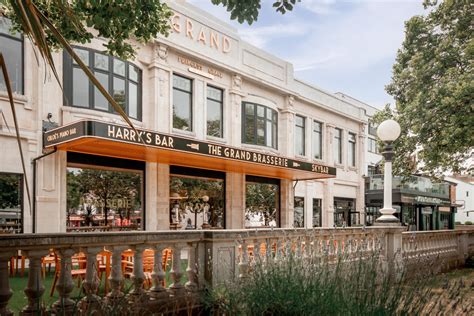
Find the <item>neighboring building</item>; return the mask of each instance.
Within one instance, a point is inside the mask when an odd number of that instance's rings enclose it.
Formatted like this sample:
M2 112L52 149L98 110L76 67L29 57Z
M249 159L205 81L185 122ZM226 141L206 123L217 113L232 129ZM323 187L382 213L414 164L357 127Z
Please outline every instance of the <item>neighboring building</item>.
M54 79L45 76L44 64L36 61L31 43L20 36L8 34L8 21L0 19L0 46L6 58L15 92L15 103L34 207L30 211L24 191L23 174L4 84L0 82L0 106L9 127L1 120L0 186L9 187L10 197L0 208L5 214L6 229L27 232L61 232L99 226L140 230L212 228L300 227L364 224L364 175L368 175L366 159L367 123L366 108L294 78L292 65L242 41L234 29L192 5L173 3L172 32L168 38L160 37L152 43L140 46L135 60L125 61L102 54L102 39L94 39L91 44L76 47L76 51L132 119L137 131L128 128L66 53L55 53L53 57L63 82L64 93ZM32 163L28 163L44 153L52 153Z
M445 177L445 180L450 182L456 184L456 196L455 201L458 206L457 208L457 212L455 215L455 221L463 224L467 221L474 222L474 176L458 176L454 175L452 176Z

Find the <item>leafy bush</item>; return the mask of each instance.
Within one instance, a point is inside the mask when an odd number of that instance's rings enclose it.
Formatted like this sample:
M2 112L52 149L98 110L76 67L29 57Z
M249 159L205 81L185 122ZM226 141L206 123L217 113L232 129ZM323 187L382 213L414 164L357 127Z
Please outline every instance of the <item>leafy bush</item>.
M470 221L467 221L463 224L468 225L472 225L474 224Z
M461 222L457 221L455 221L455 225L461 225Z

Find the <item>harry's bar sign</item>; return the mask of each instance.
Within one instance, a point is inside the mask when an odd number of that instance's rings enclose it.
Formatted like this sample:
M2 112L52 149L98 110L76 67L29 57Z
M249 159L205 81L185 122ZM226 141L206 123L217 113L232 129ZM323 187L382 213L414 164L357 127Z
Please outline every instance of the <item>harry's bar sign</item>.
M44 137L44 147L51 147L80 138L89 137L107 139L140 145L143 144L153 147L199 154L212 157L217 157L241 161L294 169L308 171L321 174L336 175L336 170L335 168L317 164L294 160L289 158L266 154L237 148L229 147L218 144L203 142L185 138L139 129L133 131L130 127L95 121L80 121L45 132Z

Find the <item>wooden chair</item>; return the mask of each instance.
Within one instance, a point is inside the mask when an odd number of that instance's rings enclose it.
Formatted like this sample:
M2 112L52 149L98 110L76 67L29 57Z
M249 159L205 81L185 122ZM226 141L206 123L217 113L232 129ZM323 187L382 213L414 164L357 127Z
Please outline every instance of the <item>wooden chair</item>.
M56 256L54 252L55 251L50 250L49 254L46 256L42 258L42 275L44 279L46 276L46 268L48 265L48 273L51 272L51 266L54 264L56 264Z
M97 263L99 280L102 281L103 272L104 274L105 272L104 289L105 293L108 293L109 287L109 283L108 279L110 275L111 271L111 259L112 253L109 251L101 251L97 256Z
M19 267L20 269L20 276L22 277L24 276L25 268L25 256L21 255L21 250L19 251L18 251L17 255L12 257L10 260L10 275L13 276L17 275L18 273Z
M77 280L77 285L79 289L81 286L81 281L85 278L86 272L86 255L83 253L79 253L71 257L72 261L71 273L73 279L76 278ZM54 293L57 282L59 278L60 272L60 258L55 254L55 274L53 282L51 288L50 293L50 297L52 297Z

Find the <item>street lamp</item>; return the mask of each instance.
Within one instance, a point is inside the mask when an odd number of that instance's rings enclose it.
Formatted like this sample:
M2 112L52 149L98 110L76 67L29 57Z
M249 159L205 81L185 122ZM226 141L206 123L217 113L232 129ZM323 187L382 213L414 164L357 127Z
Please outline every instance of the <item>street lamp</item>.
M390 119L382 122L377 129L377 137L384 142L385 146L382 154L385 160L384 169L384 205L380 212L382 214L376 221L377 224L382 225L390 225L399 224L400 222L393 214L397 211L392 206L392 160L394 153L392 143L399 137L401 130L400 125L395 121Z

